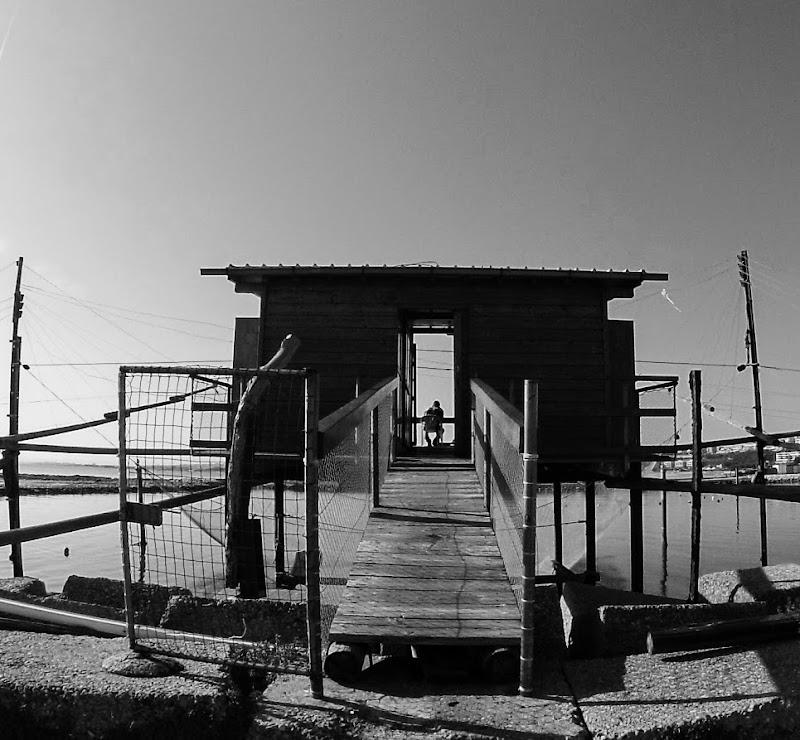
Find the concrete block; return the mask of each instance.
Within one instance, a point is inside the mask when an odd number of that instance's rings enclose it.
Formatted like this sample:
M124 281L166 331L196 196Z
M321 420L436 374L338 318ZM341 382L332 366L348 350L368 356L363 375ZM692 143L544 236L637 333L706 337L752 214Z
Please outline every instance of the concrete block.
M124 581L102 578L89 578L71 574L63 588L62 597L70 601L83 602L116 609L124 609ZM167 587L155 584L134 583L133 588L134 607L137 623L155 626L159 624L171 596L192 596L188 590L176 587Z
M248 641L258 642L272 640L279 634L283 643L307 643L306 610L305 604L262 600L220 600L180 595L170 599L160 624L165 628L211 635L221 637L241 637Z
M706 601L713 604L730 603L744 603L762 601L770 605L772 611L800 611L800 564L782 564L763 567L719 572L703 575L699 580L699 595Z
M717 620L761 616L769 614L769 606L762 602L736 604L663 604L611 605L599 607L599 618L601 626L598 654L603 656L630 655L647 652L647 635L650 630L658 630Z
M561 606L564 635L568 656L572 658L600 656L603 652L604 635L599 612L600 607L611 605L679 604L684 603L672 598L637 593L595 585L589 585L577 582L568 581L563 584Z

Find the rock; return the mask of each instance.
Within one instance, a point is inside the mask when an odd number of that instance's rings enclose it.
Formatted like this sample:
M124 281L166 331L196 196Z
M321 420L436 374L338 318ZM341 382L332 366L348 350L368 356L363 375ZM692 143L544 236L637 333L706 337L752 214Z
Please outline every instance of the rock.
M103 670L118 675L129 677L144 677L148 678L169 676L176 674L183 670L182 664L168 658L159 658L142 655L133 651L129 651L110 656L103 660L102 665Z
M0 578L0 594L8 598L12 598L16 595L43 597L48 596L44 582L36 578L28 577L13 577L11 578Z

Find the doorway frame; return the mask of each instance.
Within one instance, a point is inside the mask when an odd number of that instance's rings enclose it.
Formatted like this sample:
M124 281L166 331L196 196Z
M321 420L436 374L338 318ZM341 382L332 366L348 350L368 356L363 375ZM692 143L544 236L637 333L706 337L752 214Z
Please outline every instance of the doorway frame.
M398 352L397 359L399 383L398 392L397 439L402 450L409 451L416 445L416 427L415 404L417 388L416 347L413 335L424 332L414 328L415 322L422 320L445 320L451 323L452 331L431 329L428 333L453 334L453 355L454 433L453 450L457 456L469 456L471 445L470 399L466 329L466 309L462 307L447 308L402 308L398 310Z

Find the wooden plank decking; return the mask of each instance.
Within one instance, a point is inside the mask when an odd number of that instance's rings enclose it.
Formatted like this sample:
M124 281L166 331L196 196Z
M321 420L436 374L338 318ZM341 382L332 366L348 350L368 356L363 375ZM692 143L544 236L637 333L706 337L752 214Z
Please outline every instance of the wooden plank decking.
M381 491L381 506L372 511L352 568L345 592L330 630L330 641L343 643L508 645L520 644L520 616L483 500L475 470L466 462L452 459L400 459L389 473Z

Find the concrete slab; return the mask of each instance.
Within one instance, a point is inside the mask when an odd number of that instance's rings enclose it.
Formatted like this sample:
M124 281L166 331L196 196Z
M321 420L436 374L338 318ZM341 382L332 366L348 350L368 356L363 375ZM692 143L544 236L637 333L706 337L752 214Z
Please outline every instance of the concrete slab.
M227 736L226 724L231 718L231 702L225 691L225 683L217 666L181 661L184 671L180 675L154 678L131 678L108 673L102 669L103 659L127 651L127 639L107 639L83 636L38 634L25 632L0 631L0 723L3 738L52 737L120 737L145 738L163 737L192 739Z
M800 735L800 641L769 644L757 650L739 651L728 649L692 654L685 653L656 656L642 655L570 662L565 665L566 674L574 691L584 720L593 738L645 740L649 738L759 738L796 737Z
M364 672L358 685L343 686L327 679L324 685L325 699L317 700L311 698L307 678L286 676L279 677L264 692L251 736L288 737L353 737L407 740L442 738L583 738L588 736L580 722L567 685L557 663L542 668L535 694L532 698L519 697L514 686L501 689L478 683L440 684L425 681L414 673L413 661L387 658Z
M766 602L772 609L783 610L793 610L800 609L800 564L780 564L769 566L712 573L701 576L698 584L699 596L710 603L744 603L758 601Z

